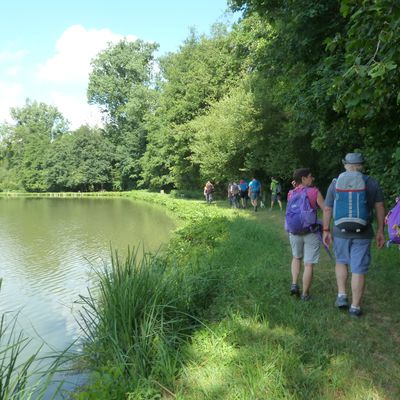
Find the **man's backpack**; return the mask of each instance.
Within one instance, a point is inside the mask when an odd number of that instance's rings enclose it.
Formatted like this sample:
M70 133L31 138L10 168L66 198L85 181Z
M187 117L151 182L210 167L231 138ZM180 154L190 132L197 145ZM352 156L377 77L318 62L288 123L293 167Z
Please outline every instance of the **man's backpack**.
M396 205L390 210L386 218L386 220L388 228L389 239L389 243L400 244L400 198L398 198L397 201Z
M246 192L248 190L248 186L247 182L243 182L239 184L240 188L240 189L242 192Z
M361 232L368 226L369 210L367 202L366 183L368 177L357 171L346 171L339 175L339 177L334 181L335 185L335 196L333 214L334 225L338 227L343 232Z
M310 202L307 195L307 188L303 188L303 189L292 192L292 196L288 202L286 210L285 226L285 230L293 234L298 234L310 232L316 228L317 224L317 210L311 207Z
M261 186L259 181L257 180L252 180L249 185L250 188L252 193L260 192L260 186Z
M238 184L234 183L233 183L230 188L230 192L234 195L237 195L239 193L239 189L240 189Z

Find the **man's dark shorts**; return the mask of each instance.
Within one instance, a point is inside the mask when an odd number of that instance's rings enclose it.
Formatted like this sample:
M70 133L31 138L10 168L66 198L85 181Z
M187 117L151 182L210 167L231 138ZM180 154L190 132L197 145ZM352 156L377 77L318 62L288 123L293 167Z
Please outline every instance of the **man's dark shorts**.
M352 273L361 274L367 274L371 260L371 256L370 252L371 246L371 239L351 239L334 237L333 245L336 261L336 263L349 265Z

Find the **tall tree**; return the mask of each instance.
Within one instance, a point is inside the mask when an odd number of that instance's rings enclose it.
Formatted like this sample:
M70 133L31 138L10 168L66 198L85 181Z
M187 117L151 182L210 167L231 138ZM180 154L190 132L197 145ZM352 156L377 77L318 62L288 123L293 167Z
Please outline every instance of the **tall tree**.
M124 40L117 44L111 45L97 56L92 62L93 70L89 78L89 84L87 92L89 103L99 105L104 115L105 126L104 133L117 148L118 157L114 165L116 178L121 189L126 189L135 185L141 169L139 161L145 150L147 133L144 123L145 115L153 108L154 100L153 77L155 67L153 54L159 45L138 40L131 42Z
M232 8L243 10L247 19L256 13L269 22L275 31L274 37L265 54L267 61L260 65L265 74L267 84L266 91L272 91L276 97L277 103L288 116L287 123L288 134L294 139L303 137L303 142L311 142L310 152L316 153L320 171L319 176L326 180L340 170L340 155L356 149L363 151L367 155L370 172L379 177L388 193L398 193L400 188L397 164L400 159L400 143L398 137L399 115L398 108L400 103L397 89L399 81L398 67L400 60L398 27L400 22L400 5L391 0L377 0L373 2L349 0L324 0L313 2L302 0L296 2L252 0L229 0Z
M18 178L26 190L31 191L44 191L48 189L46 163L47 158L51 142L68 131L68 123L56 107L34 101L27 100L25 106L18 108L11 108L11 116L15 120L16 124L13 128L7 142L7 150L9 162L9 168L15 171Z
M236 82L240 80L242 68L240 60L234 55L234 51L229 38L229 33L226 27L222 25L215 25L210 36L203 35L198 37L193 30L177 53L172 53L163 58L160 62L162 79L159 83L160 91L160 96L157 108L147 124L151 129L148 138L148 150L142 160L143 168L143 184L155 187L159 186L166 188L176 187L181 188L190 188L199 185L199 170L198 165L194 164L191 156L190 143L193 139L192 131L186 124L198 116L206 114L212 104L222 98Z
M97 129L91 128L87 126L83 126L68 135L64 135L53 142L52 143L47 157L46 166L48 185L51 191L94 191L112 188L111 166L114 155L114 147L106 137Z

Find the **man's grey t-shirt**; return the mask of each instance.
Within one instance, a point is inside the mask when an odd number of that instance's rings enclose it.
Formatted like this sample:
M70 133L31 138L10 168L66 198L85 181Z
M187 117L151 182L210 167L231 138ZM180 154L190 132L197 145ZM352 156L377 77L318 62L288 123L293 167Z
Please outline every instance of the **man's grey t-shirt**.
M363 231L359 233L351 232L343 232L335 226L333 228L333 237L350 238L355 238L372 239L374 235L373 228L372 229L373 212L375 203L382 202L384 201L383 193L378 183L375 179L371 177L367 177L366 184L366 190L367 202L370 214L369 217L369 222L367 228ZM335 197L335 180L333 180L328 188L325 200L325 205L333 209Z

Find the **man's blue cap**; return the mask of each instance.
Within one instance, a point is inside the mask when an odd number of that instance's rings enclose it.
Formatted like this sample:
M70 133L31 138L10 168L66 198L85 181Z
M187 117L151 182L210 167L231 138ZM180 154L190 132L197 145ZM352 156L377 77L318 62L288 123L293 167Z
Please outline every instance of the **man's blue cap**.
M348 153L343 160L342 159L343 164L362 164L366 161L365 160L361 153Z

